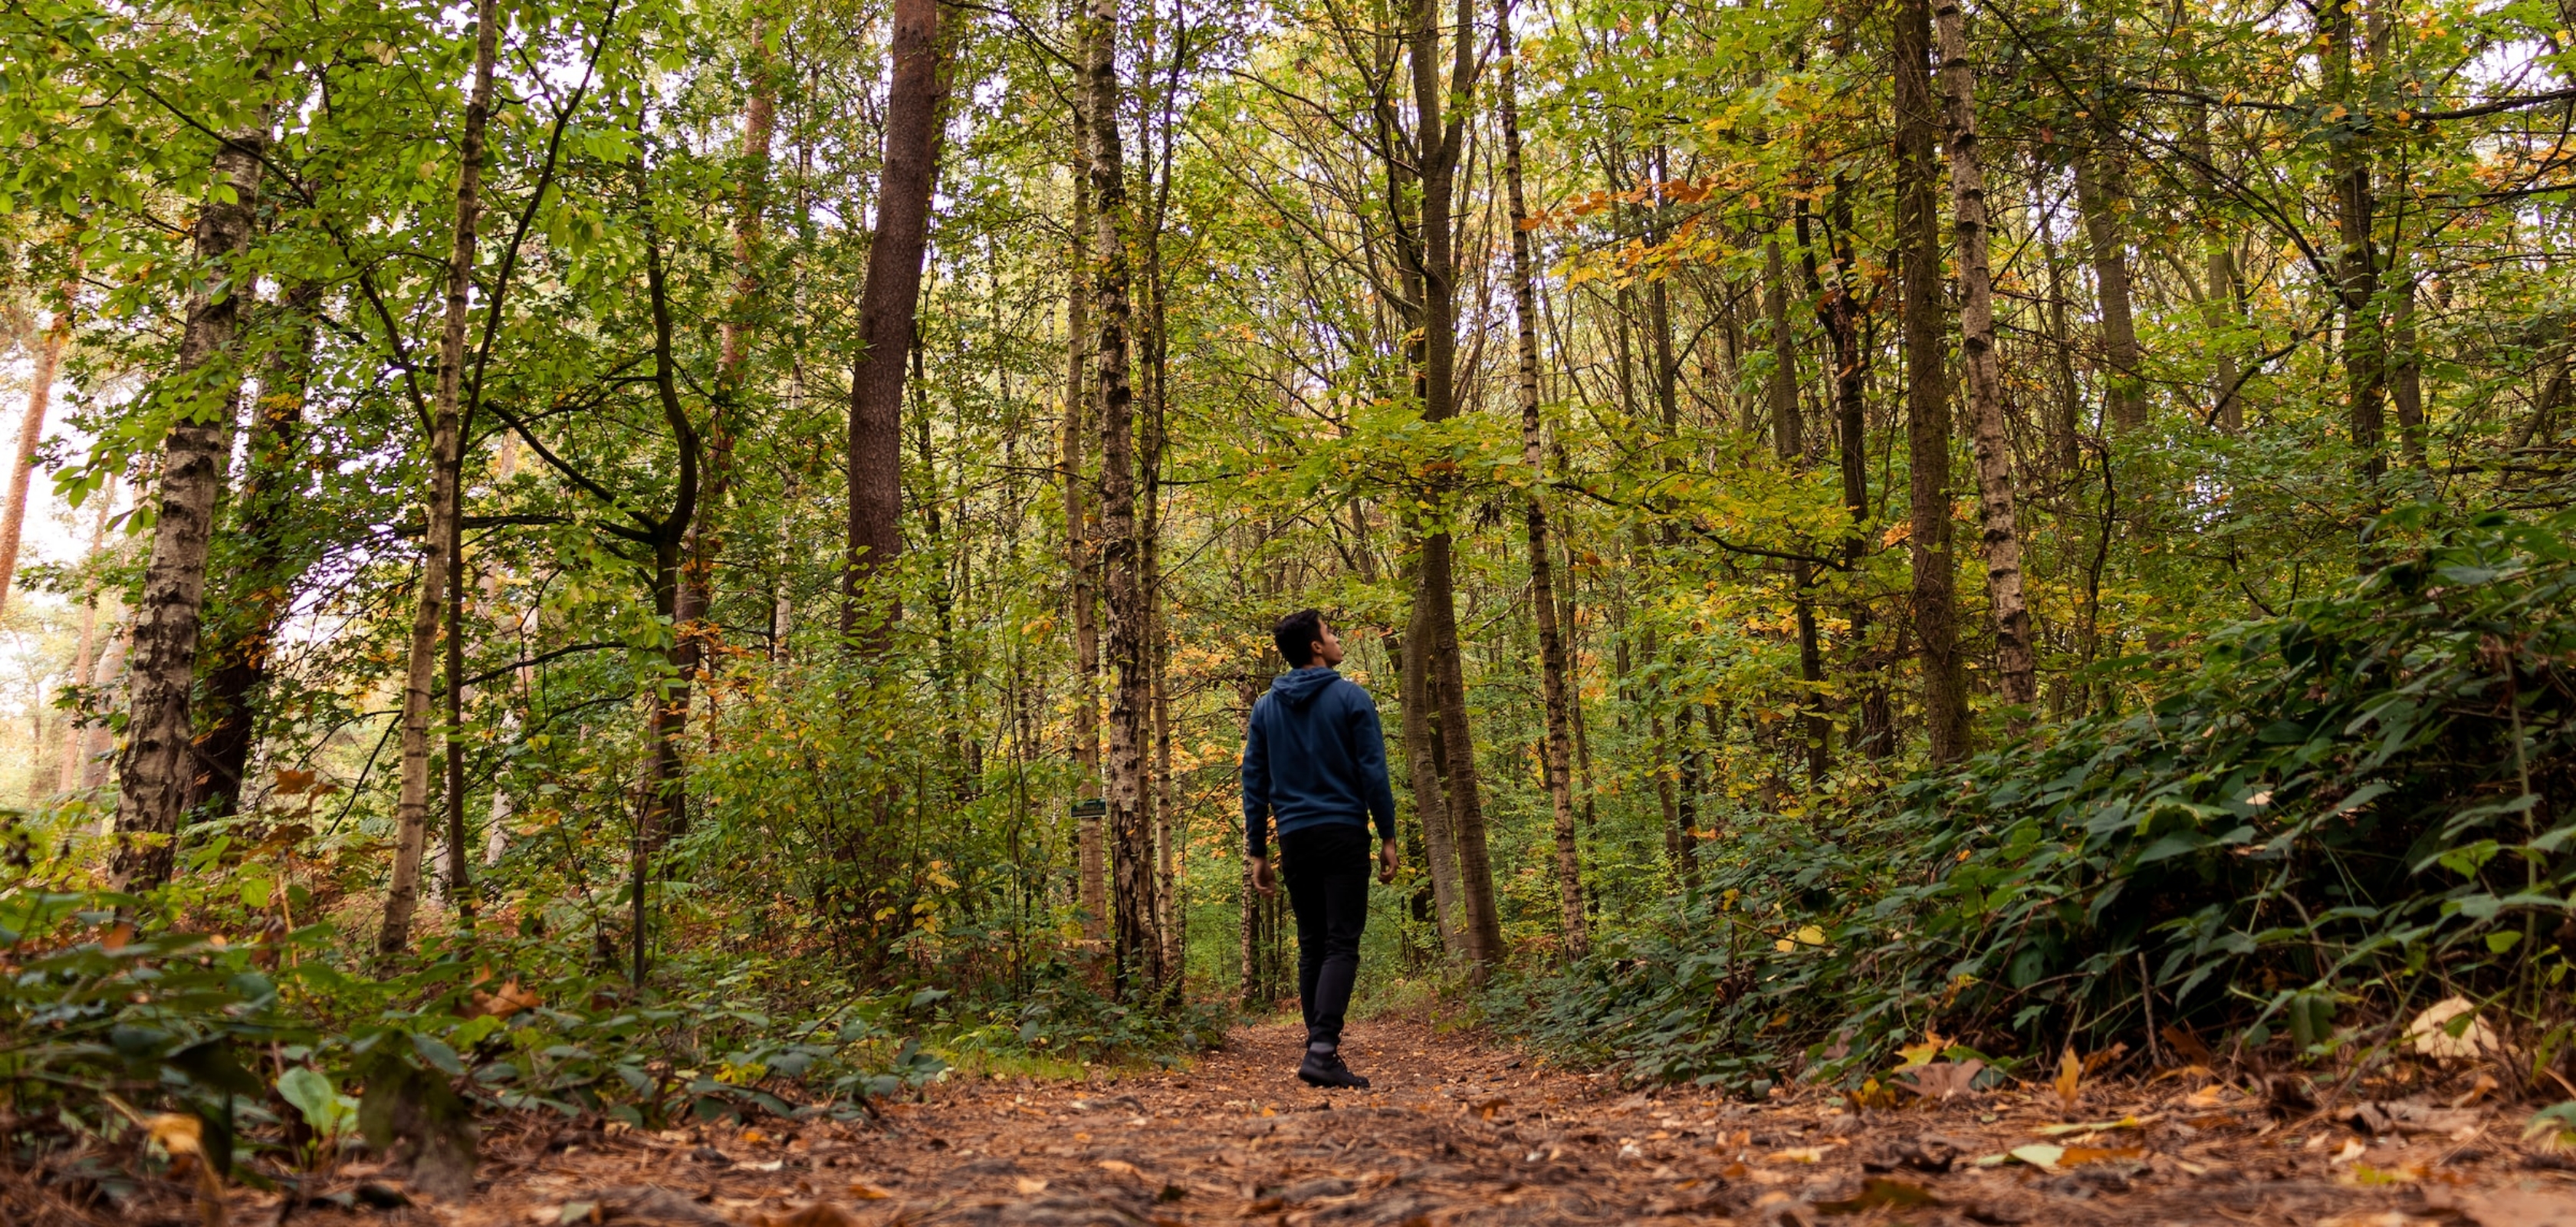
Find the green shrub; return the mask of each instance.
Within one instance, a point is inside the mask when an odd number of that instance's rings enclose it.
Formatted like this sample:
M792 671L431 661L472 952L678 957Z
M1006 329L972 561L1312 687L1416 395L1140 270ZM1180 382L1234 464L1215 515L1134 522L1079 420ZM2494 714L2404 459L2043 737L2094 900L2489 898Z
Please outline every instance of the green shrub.
M2146 710L2043 730L1951 770L1923 772L1841 819L1758 824L1704 858L1708 885L1573 967L1496 985L1531 1033L1625 1065L1638 1075L1755 1089L1815 1058L1839 1072L1929 1031L2005 1050L2146 1040L2150 1018L2229 1042L2322 1052L2441 997L2462 993L2529 1029L2535 1061L2553 1061L2570 1033L2566 991L2576 786L2576 514L2527 523L2493 515L2436 532L2416 509L2380 521L2381 564L2324 597L2212 634Z

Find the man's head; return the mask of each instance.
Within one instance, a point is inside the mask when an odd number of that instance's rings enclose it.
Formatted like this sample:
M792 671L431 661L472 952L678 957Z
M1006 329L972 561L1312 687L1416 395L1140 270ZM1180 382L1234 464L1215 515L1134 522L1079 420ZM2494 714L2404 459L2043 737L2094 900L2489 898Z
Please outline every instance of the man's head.
M1326 623L1320 611L1312 608L1298 611L1283 618L1274 629L1274 640L1282 656L1291 667L1300 668L1317 665L1336 666L1344 659L1344 650L1340 640Z

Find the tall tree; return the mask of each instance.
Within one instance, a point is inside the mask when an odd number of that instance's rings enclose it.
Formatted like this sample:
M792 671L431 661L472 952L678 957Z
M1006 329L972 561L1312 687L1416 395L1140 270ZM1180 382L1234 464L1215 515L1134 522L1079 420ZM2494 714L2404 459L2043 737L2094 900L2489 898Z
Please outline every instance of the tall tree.
M1102 822L1102 760L1096 685L1100 664L1099 618L1085 460L1088 425L1088 375L1095 339L1091 333L1092 252L1089 126L1078 89L1073 104L1072 222L1067 274L1066 332L1068 353L1060 444L1061 485L1066 547L1067 595L1073 639L1072 743L1080 775L1076 785L1076 844L1077 902L1085 944L1093 951L1106 949L1108 920L1107 855Z
M190 296L174 368L162 388L174 416L162 449L153 543L130 635L130 699L116 823L121 837L112 875L127 890L155 888L169 881L195 765L191 705L214 509L225 482L230 430L241 379L235 345L248 286L236 282L236 265L249 246L269 133L265 114L227 135L213 158L213 190L200 204L191 243L202 271Z
M1510 276L1516 322L1517 389L1523 456L1530 484L1524 499L1524 525L1531 580L1530 598L1538 634L1545 730L1543 768L1552 811L1560 927L1568 956L1581 956L1590 944L1571 780L1571 729L1568 656L1557 603L1549 517L1542 493L1545 483L1531 220L1525 195L1517 85L1517 59L1511 35L1511 0L1502 0L1496 22L1497 98L1511 239Z
M2005 702L2027 709L2036 699L2035 663L2030 616L2023 590L2022 558L2012 454L1997 354L1990 255L1991 232L1975 98L1976 76L1960 0L1934 0L1952 189L1954 250L1960 288L1962 366L1976 457L1981 535L1992 615L1997 629L1997 668Z
M724 318L719 325L719 348L714 389L704 433L706 489L689 532L688 553L674 615L682 646L681 669L701 682L713 668L712 654L722 636L712 616L716 570L723 550L721 520L734 486L734 461L761 302L764 218L768 203L776 106L776 69L771 48L772 20L765 6L754 10L744 39L750 79L743 111L734 206L734 278Z
M445 271L446 298L430 427L431 488L425 509L423 551L410 631L401 722L401 762L393 872L378 938L379 951L390 954L409 947L428 823L431 690L437 670L436 652L449 611L461 512L462 396L468 321L481 211L486 130L491 109L500 18L497 0L478 0L472 81L459 142L460 173L455 195L452 245ZM462 752L456 729L447 736L450 756Z
M1913 629L1920 656L1924 718L1931 757L1941 763L1966 756L1969 732L1965 684L1959 655L1950 518L1951 419L1942 326L1943 285L1934 148L1941 121L1932 86L1930 0L1898 0L1892 41L1894 62L1896 241L1902 298L1901 317L1906 362Z
M24 521L53 390L72 331L73 312L79 288L77 250L71 254L75 272L60 285L61 302L36 344L29 380L28 400L20 424L15 462L10 472L5 504L0 504L0 610L6 607L20 554Z
M1422 282L1424 421L1439 422L1456 417L1457 294L1459 267L1456 250L1454 194L1477 67L1473 0L1458 0L1448 29L1448 67L1444 81L1439 0L1414 0L1407 44L1415 107L1414 140L1420 175L1419 251ZM1474 738L1470 723L1455 607L1454 536L1444 528L1422 540L1417 599L1425 608L1431 690L1435 694L1445 799L1470 960L1481 966L1498 962L1503 954Z
M940 30L940 0L895 0L890 48L893 72L885 114L883 154L876 198L876 222L859 309L860 348L853 361L847 454L848 506L842 634L854 645L881 651L896 609L889 599L871 606L870 580L888 572L901 551L904 380L920 291L938 157L940 114L946 88L945 41Z
M1101 440L1100 541L1107 614L1107 665L1112 682L1107 751L1107 818L1113 917L1114 987L1123 999L1158 992L1165 982L1160 943L1154 930L1156 883L1146 767L1152 699L1152 619L1137 524L1135 410L1131 378L1130 215L1121 127L1122 93L1117 60L1118 0L1092 0L1084 32L1085 111L1089 126L1094 336L1093 388Z

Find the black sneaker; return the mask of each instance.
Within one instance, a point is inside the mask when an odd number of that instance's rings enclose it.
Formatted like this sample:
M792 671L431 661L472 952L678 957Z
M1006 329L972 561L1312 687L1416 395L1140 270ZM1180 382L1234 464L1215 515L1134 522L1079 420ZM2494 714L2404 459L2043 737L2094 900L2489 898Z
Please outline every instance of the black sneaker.
M1368 1079L1351 1071L1336 1052L1317 1052L1309 1049L1298 1071L1298 1077L1308 1084L1324 1088L1366 1089L1371 1085Z

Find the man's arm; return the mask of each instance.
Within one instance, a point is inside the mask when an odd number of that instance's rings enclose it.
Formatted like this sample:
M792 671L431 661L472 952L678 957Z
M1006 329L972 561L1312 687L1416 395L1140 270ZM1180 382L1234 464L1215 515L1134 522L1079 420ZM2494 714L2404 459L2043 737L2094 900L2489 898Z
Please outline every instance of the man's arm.
M1373 700L1363 691L1351 724L1353 761L1361 774L1361 788L1371 818L1382 840L1391 845L1397 838L1394 800L1390 783L1381 721Z
M1260 714L1265 697L1256 701L1246 727L1240 774L1242 804L1245 824L1245 846L1247 856L1257 859L1267 858L1269 840L1268 833L1270 776Z

